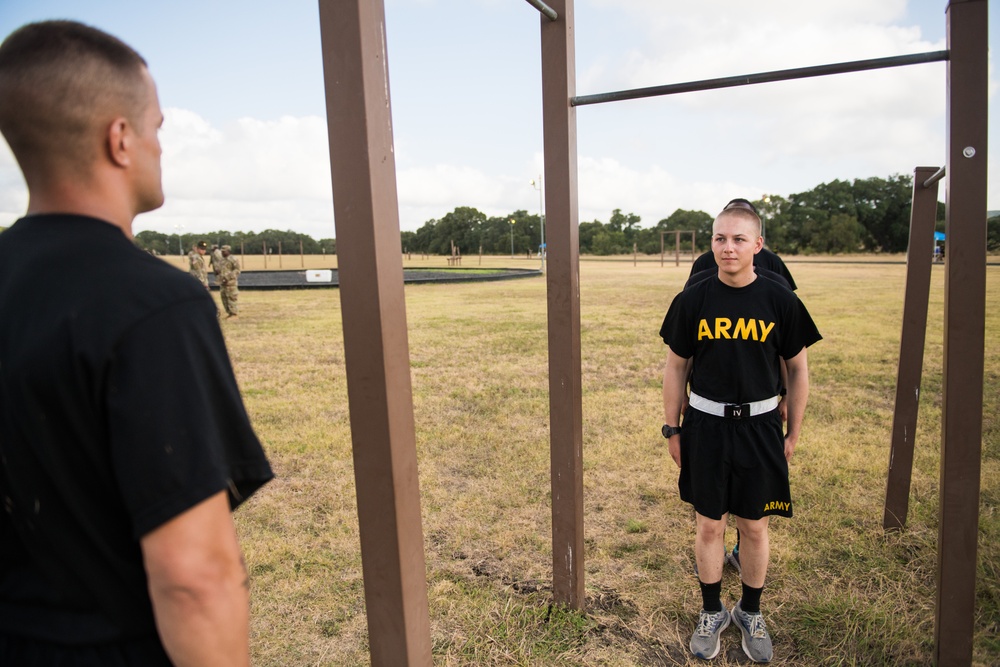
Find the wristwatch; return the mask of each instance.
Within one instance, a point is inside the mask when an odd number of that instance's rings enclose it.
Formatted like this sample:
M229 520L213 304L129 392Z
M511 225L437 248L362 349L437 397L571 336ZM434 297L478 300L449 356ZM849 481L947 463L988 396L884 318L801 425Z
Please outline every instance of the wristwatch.
M671 426L664 424L661 430L663 437L668 439L673 436L681 433L681 426Z

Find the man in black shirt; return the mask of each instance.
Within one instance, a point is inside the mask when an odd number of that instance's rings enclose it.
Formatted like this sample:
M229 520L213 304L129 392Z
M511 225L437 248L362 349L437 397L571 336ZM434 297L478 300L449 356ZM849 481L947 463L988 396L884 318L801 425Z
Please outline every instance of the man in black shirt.
M689 648L699 658L710 659L719 653L721 632L733 621L741 630L743 651L754 661L767 662L772 658L771 641L759 606L769 558L768 519L773 514L789 517L793 514L787 467L800 435L809 386L806 348L821 338L806 309L791 290L754 272L753 258L763 245L759 218L749 205L731 202L714 220L712 246L719 268L716 276L693 284L674 298L659 333L669 347L664 374L664 436L668 438L670 455L681 469L678 483L681 499L692 504L696 512L695 551L703 604ZM725 529L729 513L735 515L742 536L741 561L742 598L729 613L720 601ZM787 371L787 433L783 433L782 416L778 409L782 361ZM688 402L682 430L679 425L682 407ZM690 379L690 397L685 391Z
M28 212L0 237L0 665L249 665L247 576L230 511L273 477L242 403L209 294L186 275L138 249L131 241L133 217L163 205L158 132L163 120L154 83L142 57L111 35L75 22L55 21L25 25L0 43L0 128L24 174L29 193Z

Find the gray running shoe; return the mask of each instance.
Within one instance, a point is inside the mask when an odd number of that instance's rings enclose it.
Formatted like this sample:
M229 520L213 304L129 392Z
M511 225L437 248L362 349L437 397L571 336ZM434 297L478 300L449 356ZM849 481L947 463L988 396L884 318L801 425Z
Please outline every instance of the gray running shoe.
M690 650L696 657L706 660L714 659L720 650L720 638L723 631L729 626L731 618L729 612L724 609L719 612L708 612L703 610L700 612L698 625L690 641Z
M750 614L743 611L738 602L731 612L732 619L737 627L742 631L742 647L746 655L754 662L766 663L771 661L773 654L771 638L768 633L764 619L761 613Z
M736 570L738 574L741 574L741 568L739 552L737 549L726 555L726 562Z

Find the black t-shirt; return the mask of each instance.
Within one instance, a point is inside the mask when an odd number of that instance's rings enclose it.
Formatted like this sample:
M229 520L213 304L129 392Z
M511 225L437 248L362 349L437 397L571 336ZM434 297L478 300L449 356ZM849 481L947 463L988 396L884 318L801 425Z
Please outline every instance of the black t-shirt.
M715 276L694 284L675 297L661 325L660 335L675 354L686 359L693 357L691 391L710 400L726 403L743 403L762 400L775 396L781 387L779 358L789 359L822 338L805 307L793 292L773 281L759 278L742 288L731 288Z
M156 634L139 541L148 532L218 492L227 490L233 508L274 476L244 409L211 299L197 280L136 248L116 226L88 217L44 214L20 220L0 235L0 486L7 510L0 518L0 632L69 644L106 642Z
M793 291L797 290L797 286L789 270L781 258L776 254L765 247L759 252L754 255L753 262L754 266L766 269L781 275L783 279L787 281L789 288ZM709 251L696 258L692 265L689 278L693 278L698 273L718 266L713 253Z

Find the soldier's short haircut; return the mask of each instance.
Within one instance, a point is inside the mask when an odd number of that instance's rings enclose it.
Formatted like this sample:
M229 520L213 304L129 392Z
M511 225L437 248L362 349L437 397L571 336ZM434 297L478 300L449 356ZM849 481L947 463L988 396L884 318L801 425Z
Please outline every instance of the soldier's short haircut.
M124 116L140 128L149 95L143 73L147 63L136 51L117 38L95 28L73 21L45 21L25 25L12 33L0 45L0 130L23 169L28 162L58 159L82 166L95 158L96 144L93 133L116 116Z

